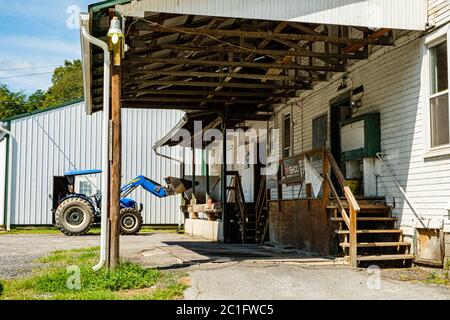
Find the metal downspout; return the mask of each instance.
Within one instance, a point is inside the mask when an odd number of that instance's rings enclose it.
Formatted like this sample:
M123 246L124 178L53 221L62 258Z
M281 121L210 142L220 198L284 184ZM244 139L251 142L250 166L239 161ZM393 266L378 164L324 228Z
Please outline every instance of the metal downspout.
M6 125L7 129L1 126L0 127L0 131L4 132L8 135L6 139L7 139L6 144L6 153L5 158L6 156L5 167L5 177L4 200L4 222L7 231L10 231L10 220L11 222L9 208L8 206L10 197L9 196L9 188L10 174L9 170L10 158L10 154L11 138L13 137L10 131L11 124L9 121Z
M111 80L110 65L110 54L109 47L107 43L90 35L87 29L89 22L89 15L84 14L80 15L82 34L85 39L94 45L103 49L104 55L104 72L103 105L103 122L102 161L102 170L101 187L102 191L101 212L101 232L100 255L100 260L98 264L92 268L94 271L98 271L104 267L107 261L108 220L108 219L109 185L109 119L110 109L110 84Z

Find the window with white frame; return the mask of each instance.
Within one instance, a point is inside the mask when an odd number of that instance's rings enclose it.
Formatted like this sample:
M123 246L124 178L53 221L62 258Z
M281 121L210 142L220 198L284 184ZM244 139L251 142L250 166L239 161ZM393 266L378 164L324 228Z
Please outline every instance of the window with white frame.
M435 148L450 145L450 128L449 105L448 72L448 44L446 40L429 47L430 84L429 111L430 125L430 147Z
M91 196L94 192L93 191L93 187L91 182L87 181L80 181L79 186L79 193L87 196Z

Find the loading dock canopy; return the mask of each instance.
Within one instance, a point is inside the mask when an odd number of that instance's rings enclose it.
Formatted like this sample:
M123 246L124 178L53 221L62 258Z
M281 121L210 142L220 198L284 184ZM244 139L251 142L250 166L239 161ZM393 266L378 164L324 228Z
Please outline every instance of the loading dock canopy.
M356 26L374 28L383 28L413 30L424 30L427 19L427 0L325 0L321 1L313 0L139 0L126 4L117 6L117 11L126 16L143 17L149 12L161 12L175 14L182 14L249 19L284 21L319 24L330 24L348 26Z
M272 20L276 15L267 20L248 18L219 17L206 14L206 8L214 8L220 1L193 1L191 5L203 3L205 7L186 10L187 1L175 1L181 6L174 6L170 11L169 1L133 1L115 0L90 6L91 34L105 40L112 14L122 12L125 23L126 42L129 47L122 64L122 108L157 108L180 109L190 113L199 111L231 115L240 120L263 120L272 114L274 105L285 102L289 98L298 96L301 91L312 90L317 82L329 81L332 74L345 72L351 62L367 58L371 47L393 45L393 31L388 28L375 29L351 26L338 26L321 23L306 23ZM88 112L101 110L103 95L103 53L97 48L85 44L83 48L84 74ZM270 10L270 0L266 0L255 11L273 12L288 11L280 5L279 11ZM223 12L233 16L236 2L226 0L223 4ZM305 1L280 1L286 5L296 7L293 3L301 3ZM249 1L239 1L244 8ZM160 12L147 11L159 8ZM152 4L162 6L148 8ZM197 11L203 14L189 14ZM178 12L187 10L188 14ZM255 14L259 18L267 17Z

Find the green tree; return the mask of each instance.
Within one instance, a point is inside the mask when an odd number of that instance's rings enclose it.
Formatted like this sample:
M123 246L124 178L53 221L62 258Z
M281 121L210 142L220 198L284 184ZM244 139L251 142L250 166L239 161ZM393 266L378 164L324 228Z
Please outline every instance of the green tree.
M28 96L21 92L11 92L6 85L0 84L0 119L2 119L37 110L62 104L83 97L82 65L80 60L74 60L72 61L65 61L64 65L55 69L52 79L52 84L48 91L38 90Z
M14 92L10 91L6 85L0 84L0 119L11 117L25 112L27 111L25 107L26 95L21 92Z
M65 61L64 66L58 67L55 71L52 78L52 85L46 93L44 102L42 106L44 108L61 104L83 97L82 63L79 59L72 61Z
M27 112L31 112L43 107L46 97L46 92L42 90L37 90L32 94L27 97L27 100L25 104L25 108Z

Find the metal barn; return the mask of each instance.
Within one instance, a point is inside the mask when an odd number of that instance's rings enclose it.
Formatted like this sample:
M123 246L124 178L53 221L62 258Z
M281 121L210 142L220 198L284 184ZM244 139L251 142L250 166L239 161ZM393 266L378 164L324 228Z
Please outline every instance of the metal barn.
M11 139L8 135L0 136L0 226L47 225L53 224L53 203L52 196L55 178L61 176L67 171L75 169L99 169L101 162L101 126L102 112L90 116L86 115L84 102L76 101L71 104L47 109L6 120L3 124L13 134ZM126 125L123 136L123 183L141 174L157 181L163 182L165 177L179 175L180 169L177 163L157 156L152 149L153 144L172 128L183 117L183 112L170 110L146 110L128 109L123 111L123 120ZM139 190L132 195L138 202L144 204L144 223L150 225L165 225L178 224L180 219L179 210L179 199L175 197L161 200ZM80 181L78 188L91 190L100 184L93 177L86 186L86 181ZM168 155L178 157L179 150L167 150Z

